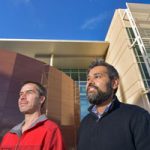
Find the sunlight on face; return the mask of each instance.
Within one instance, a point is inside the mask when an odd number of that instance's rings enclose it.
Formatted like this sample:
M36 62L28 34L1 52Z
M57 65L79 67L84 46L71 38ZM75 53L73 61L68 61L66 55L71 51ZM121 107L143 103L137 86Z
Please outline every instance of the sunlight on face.
M29 84L25 84L21 89L20 92L20 96L18 102L20 112L24 113L25 114L30 114L35 112L39 112L40 110L40 108L41 106L39 93L35 84L31 83L27 83Z
M88 75L86 88L87 92L87 96L89 100L90 103L92 104L99 105L108 100L112 95L113 91L112 84L107 72L107 68L103 66L97 66L93 68L92 68L89 73Z

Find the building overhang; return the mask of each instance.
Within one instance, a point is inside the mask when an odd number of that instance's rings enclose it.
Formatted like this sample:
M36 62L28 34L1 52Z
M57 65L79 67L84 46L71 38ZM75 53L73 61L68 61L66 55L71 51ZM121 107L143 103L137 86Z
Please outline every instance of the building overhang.
M71 68L76 69L81 68L85 69L93 59L98 58L106 59L105 58L109 44L109 42L99 41L90 41L60 40L47 40L27 39L0 39L0 49L7 50L19 53L23 55L31 57L46 63L46 64L50 64L57 68L65 69L66 68Z

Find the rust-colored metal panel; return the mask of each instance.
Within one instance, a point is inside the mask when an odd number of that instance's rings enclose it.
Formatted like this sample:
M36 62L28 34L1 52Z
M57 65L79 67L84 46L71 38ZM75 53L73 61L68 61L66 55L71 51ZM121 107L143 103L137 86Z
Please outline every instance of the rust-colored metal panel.
M74 113L74 109L71 108L74 108L75 102L75 96L74 81L67 76L68 75L62 74L62 80L61 89L62 93L61 91L62 98L61 113L62 114L61 123L63 125L69 125L67 126L75 125L75 120L74 115L75 117Z
M76 129L75 125L69 126L70 125L66 126L61 126L62 131L64 139L65 139L65 145L67 145L67 150L76 150Z
M7 98L8 96L9 90L9 86L10 86L13 73L14 66L16 59L16 54L14 53L10 53L6 51L0 51L0 118L0 138L13 124L12 119L10 119L10 117L12 114L14 118L15 115L17 114L15 114L16 110L14 112L12 108L11 110L7 108L8 106ZM12 100L13 102L13 97ZM10 111L12 110L12 112ZM14 120L15 122L15 119Z
M61 125L61 100L62 102L61 93L61 82L62 84L61 76L61 72L58 70L52 67L50 67L48 77L48 79L47 84L48 82L47 89L47 95L48 93L47 98L48 98L46 104L46 108L47 116L56 122L60 125Z
M46 107L47 111L46 111L49 118L53 120L59 124L62 130L63 136L64 137L67 149L71 149L72 150L76 148L76 143L77 129L79 125L80 121L80 116L79 111L80 113L79 100L79 90L76 85L74 81L72 79L62 72L52 67L50 67L50 71L48 77L48 87L47 85L48 93L48 102L46 103L47 105Z

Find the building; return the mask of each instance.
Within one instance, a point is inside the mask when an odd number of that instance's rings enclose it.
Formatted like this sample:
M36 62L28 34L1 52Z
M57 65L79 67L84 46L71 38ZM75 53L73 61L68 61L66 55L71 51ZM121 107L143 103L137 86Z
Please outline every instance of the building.
M138 105L146 109L150 112L150 5L145 4L141 4L127 3L127 9L120 9L116 10L109 29L105 40L110 42L109 48L105 60L110 63L114 65L118 70L120 74L121 82L120 87L118 93L119 98L123 100L124 102Z
M117 93L118 97L124 102L138 105L146 109L150 112L150 4L141 4L127 3L127 9L118 9L116 10L106 37L105 41L77 41L55 40L38 40L4 39L0 39L0 49L6 50L21 54L30 58L38 60L38 62L47 64L56 68L64 73L68 76L72 78L79 86L80 94L80 106L81 118L87 113L86 111L88 104L85 93L86 71L89 63L94 59L98 57L102 58L116 67L120 74L120 86ZM53 113L54 121L56 116L60 119L59 115L56 115L54 110ZM78 114L79 111L76 106L75 112L77 113L72 113L73 115ZM1 116L2 108L0 108ZM65 80L66 76L63 74Z

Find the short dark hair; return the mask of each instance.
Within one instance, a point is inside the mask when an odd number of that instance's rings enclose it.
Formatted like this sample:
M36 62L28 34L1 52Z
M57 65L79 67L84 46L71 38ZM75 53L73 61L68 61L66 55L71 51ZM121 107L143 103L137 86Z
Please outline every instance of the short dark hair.
M26 81L24 82L23 82L22 86L20 87L22 87L27 84L29 83L34 84L37 86L37 91L39 92L39 96L44 96L45 97L45 101L42 103L41 108L41 112L45 110L42 110L44 106L47 96L47 91L45 87L41 84L39 82L31 81Z
M102 59L95 59L94 62L93 60L89 66L87 73L88 74L91 69L97 66L103 66L107 68L109 78L111 79L109 80L118 79L119 79L119 74L117 70L116 71L115 67L106 62ZM114 95L116 93L118 88L114 90Z
M103 66L107 68L108 74L111 80L114 79L119 79L119 75L118 71L114 68L115 67L106 62L102 59L95 59L94 62L93 60L89 66L87 73L89 73L89 71L93 68L97 66Z
M26 81L24 82L23 83L21 87L29 83L35 84L37 87L37 91L38 91L40 96L45 96L45 99L47 95L47 91L45 87L41 84L37 82L33 81Z

